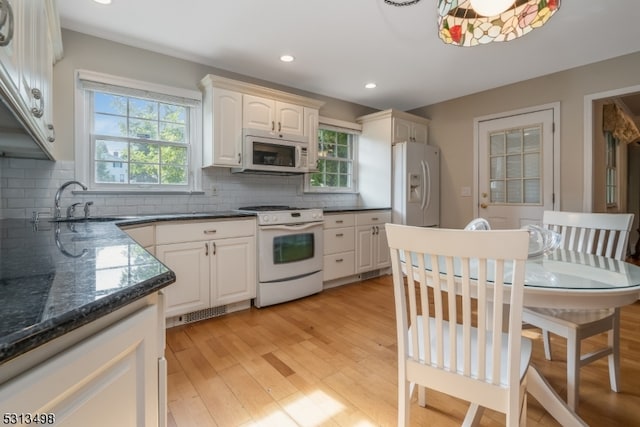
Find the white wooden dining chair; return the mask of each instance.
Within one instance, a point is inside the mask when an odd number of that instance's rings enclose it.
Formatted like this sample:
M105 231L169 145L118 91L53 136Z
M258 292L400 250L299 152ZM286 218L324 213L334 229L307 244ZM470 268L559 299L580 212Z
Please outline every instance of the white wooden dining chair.
M386 229L391 254L398 338L398 426L409 426L410 398L415 384L419 385L419 405L425 406L425 386L471 402L464 425L474 425L479 422L484 408L489 408L506 414L506 426L515 426L526 422L526 379L531 353L531 341L521 336L524 275L528 249L528 232L521 230L479 231L450 230L387 224ZM503 333L503 303L512 305L506 329ZM406 287L403 272L408 274ZM472 300L478 303L473 307Z
M524 308L522 321L542 329L545 357L550 361L552 356L549 334L551 332L567 339L567 405L574 410L578 407L579 399L580 367L606 356L608 357L610 385L613 391L619 391L619 335L620 313L619 308L596 310L579 310L540 308ZM626 254L629 235L634 214L577 213L573 212L545 211L543 215L543 225L561 234L560 248L622 260ZM581 344L584 339L606 332L609 334L606 347L581 355Z

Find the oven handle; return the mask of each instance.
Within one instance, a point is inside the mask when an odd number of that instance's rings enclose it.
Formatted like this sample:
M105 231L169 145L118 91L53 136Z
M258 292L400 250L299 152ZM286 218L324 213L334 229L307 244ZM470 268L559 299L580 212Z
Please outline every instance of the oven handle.
M265 226L260 227L261 230L274 230L297 231L304 230L321 225L322 225L322 222L314 222L298 225L289 225L285 224L281 225Z

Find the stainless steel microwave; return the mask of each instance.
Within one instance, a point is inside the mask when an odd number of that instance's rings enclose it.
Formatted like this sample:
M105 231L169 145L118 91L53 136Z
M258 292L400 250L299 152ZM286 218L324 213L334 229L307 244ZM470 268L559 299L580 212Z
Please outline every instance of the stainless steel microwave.
M303 136L282 134L274 134L264 131L249 129L244 129L243 134L242 168L233 168L231 172L278 174L300 174L308 172L308 138Z

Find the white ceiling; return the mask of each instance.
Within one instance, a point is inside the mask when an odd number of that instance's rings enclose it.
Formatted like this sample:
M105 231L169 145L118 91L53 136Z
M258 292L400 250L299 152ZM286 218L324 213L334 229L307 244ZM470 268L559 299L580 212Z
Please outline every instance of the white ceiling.
M446 45L438 38L436 0L423 0L415 6L392 7L379 0L115 0L108 6L99 5L92 0L57 0L62 27L122 43L155 51L263 80L380 109L392 108L407 110L633 52L640 51L640 2L636 0L563 0L560 9L546 25L517 40L468 48ZM284 53L295 55L296 61L285 65L277 59ZM364 84L374 80L379 87L372 90L365 89Z

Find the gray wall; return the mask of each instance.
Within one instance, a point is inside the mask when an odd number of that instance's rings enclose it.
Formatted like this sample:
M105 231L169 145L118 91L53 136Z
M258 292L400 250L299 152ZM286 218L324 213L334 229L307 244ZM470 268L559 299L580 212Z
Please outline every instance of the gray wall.
M561 210L583 211L584 100L587 95L633 86L640 84L640 52L521 82L413 110L412 113L430 118L429 143L438 146L441 150L441 227L462 227L473 218L473 198L460 196L461 186L473 187L473 122L474 118L560 101L561 130L560 137L560 184Z

